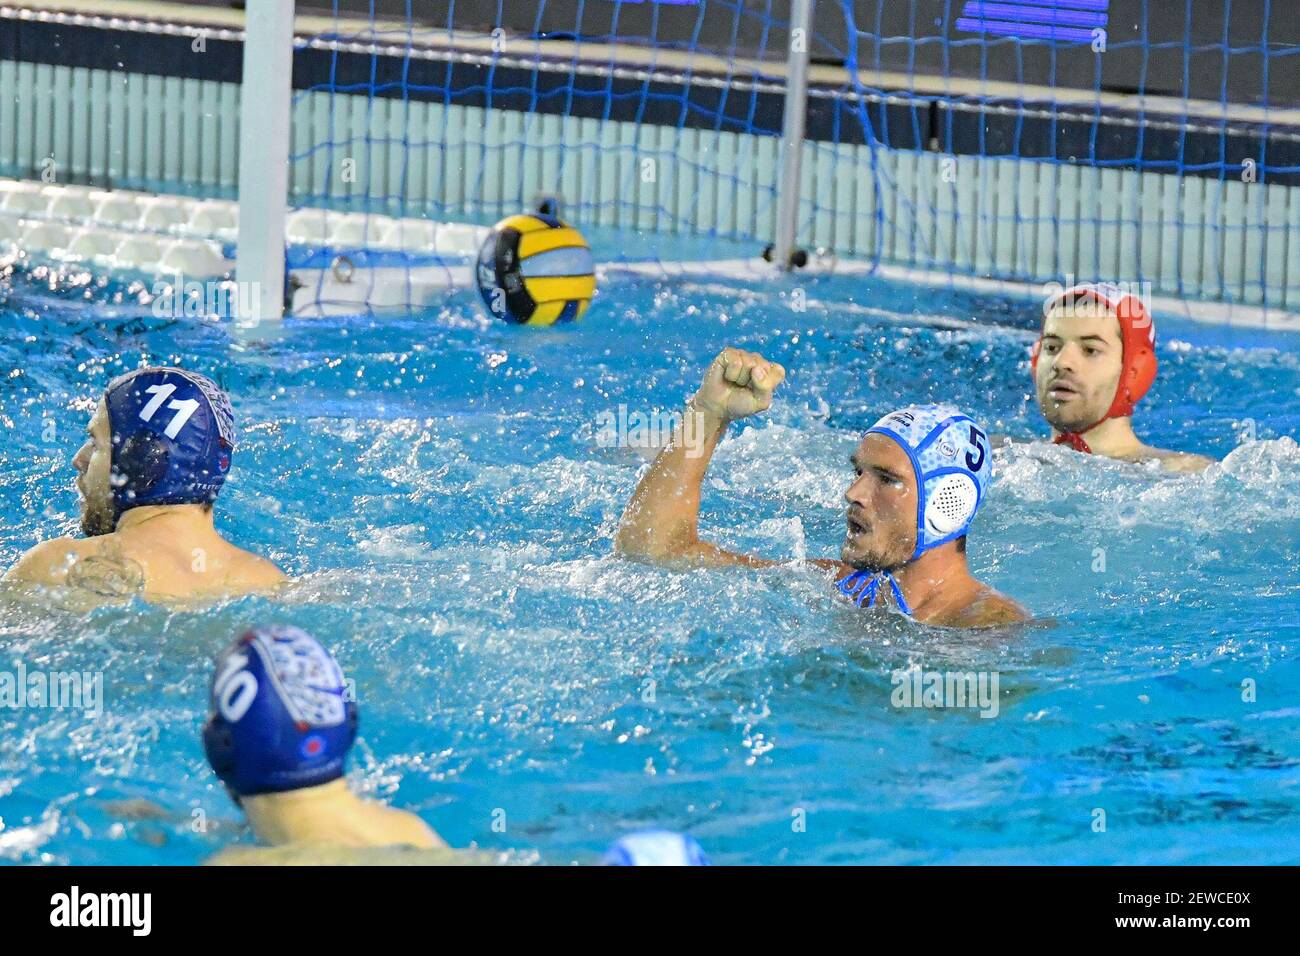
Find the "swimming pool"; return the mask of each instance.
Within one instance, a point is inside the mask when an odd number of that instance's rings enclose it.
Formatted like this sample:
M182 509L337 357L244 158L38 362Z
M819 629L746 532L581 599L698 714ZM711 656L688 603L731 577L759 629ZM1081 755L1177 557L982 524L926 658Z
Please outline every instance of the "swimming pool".
M356 682L362 717L351 777L360 788L422 814L453 846L474 844L519 862L590 862L614 836L649 825L691 831L718 863L1277 863L1300 861L1300 664L1300 447L1300 364L1294 339L1159 319L1161 374L1137 421L1147 441L1227 458L1202 476L1178 477L1021 442L998 452L993 491L970 536L973 569L1048 623L990 639L855 613L816 572L669 572L612 558L611 538L644 456L601 440L602 415L677 408L724 344L760 350L790 370L770 415L733 427L707 482L702 525L713 541L781 557L838 553L848 456L861 429L905 401L954 401L995 431L1025 440L1041 432L1026 373L1034 305L841 277L805 278L806 312L779 286L758 290L724 282L611 278L580 325L547 331L487 323L469 292L430 314L286 322L282 336L236 343L220 323L165 321L107 302L116 289L94 290L89 304L0 285L0 566L39 538L74 530L77 514L69 467L92 402L112 375L146 361L182 365L213 375L232 392L243 438L217 517L233 541L268 555L300 579L281 600L241 599L199 614L137 605L82 614L8 601L0 606L5 667L104 673L104 713L0 708L0 860L54 863L195 863L247 832L204 761L198 738L213 656L241 628L258 621L294 622L320 637ZM909 666L1000 673L1001 713L891 708L891 672Z

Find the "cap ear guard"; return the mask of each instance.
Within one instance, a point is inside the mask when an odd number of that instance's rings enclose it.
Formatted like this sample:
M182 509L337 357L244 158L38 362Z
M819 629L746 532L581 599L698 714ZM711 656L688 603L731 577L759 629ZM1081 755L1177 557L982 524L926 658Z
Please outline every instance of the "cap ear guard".
M167 473L169 466L169 456L166 444L154 435L146 432L137 432L123 440L119 448L115 448L112 458L111 481L116 497L128 503L148 494Z
M968 525L975 513L979 500L979 491L975 483L967 474L955 472L947 474L936 480L932 478L933 487L927 488L927 499L924 520L928 529L940 537L949 535Z
M1149 316L1138 302L1137 308L1120 314L1123 360L1123 367L1117 393L1108 412L1108 417L1125 417L1133 414L1136 403L1146 395L1156 379L1158 365L1154 350L1154 326ZM1137 303L1136 299L1130 295L1124 303Z
M224 782L232 778L235 770L234 738L230 726L214 712L204 724L202 731L202 741L206 757L215 774Z

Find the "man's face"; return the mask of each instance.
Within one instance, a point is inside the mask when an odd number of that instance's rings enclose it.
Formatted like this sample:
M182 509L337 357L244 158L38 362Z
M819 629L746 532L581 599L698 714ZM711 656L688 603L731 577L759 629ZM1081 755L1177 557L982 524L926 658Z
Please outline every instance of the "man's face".
M1103 306L1091 301L1058 305L1049 312L1044 323L1042 343L1035 376L1036 392L1041 412L1052 427L1061 432L1079 432L1102 420L1114 400L1123 366L1123 353L1119 319Z
M87 439L72 461L77 473L76 486L80 495L82 531L89 537L113 532L115 526L110 481L112 448L110 426L105 404L100 401L87 429Z
M883 435L873 433L865 436L850 459L857 476L846 492L848 529L840 560L856 569L892 569L909 561L916 547L918 491L915 474L907 454L895 441Z

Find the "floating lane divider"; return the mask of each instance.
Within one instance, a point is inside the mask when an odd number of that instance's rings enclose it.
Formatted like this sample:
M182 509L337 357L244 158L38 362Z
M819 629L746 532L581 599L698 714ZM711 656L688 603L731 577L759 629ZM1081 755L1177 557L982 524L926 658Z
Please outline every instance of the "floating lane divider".
M238 205L233 201L0 178L0 258L107 272L202 281L235 278L235 242L238 232ZM309 207L291 211L286 221L286 244L295 315L367 311L367 306L392 307L428 304L449 288L468 286L472 277L468 265L489 229L471 224L338 211Z

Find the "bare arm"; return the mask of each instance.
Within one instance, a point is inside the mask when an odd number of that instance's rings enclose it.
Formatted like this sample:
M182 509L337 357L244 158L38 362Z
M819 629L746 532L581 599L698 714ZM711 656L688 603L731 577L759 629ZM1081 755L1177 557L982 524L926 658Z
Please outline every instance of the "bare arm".
M773 391L785 377L784 368L755 354L727 348L710 365L700 389L688 404L681 424L639 483L623 515L615 540L616 554L662 564L765 567L777 562L727 551L698 538L698 521L702 483L717 445L730 421L768 409ZM698 436L698 442L687 441L690 435Z

